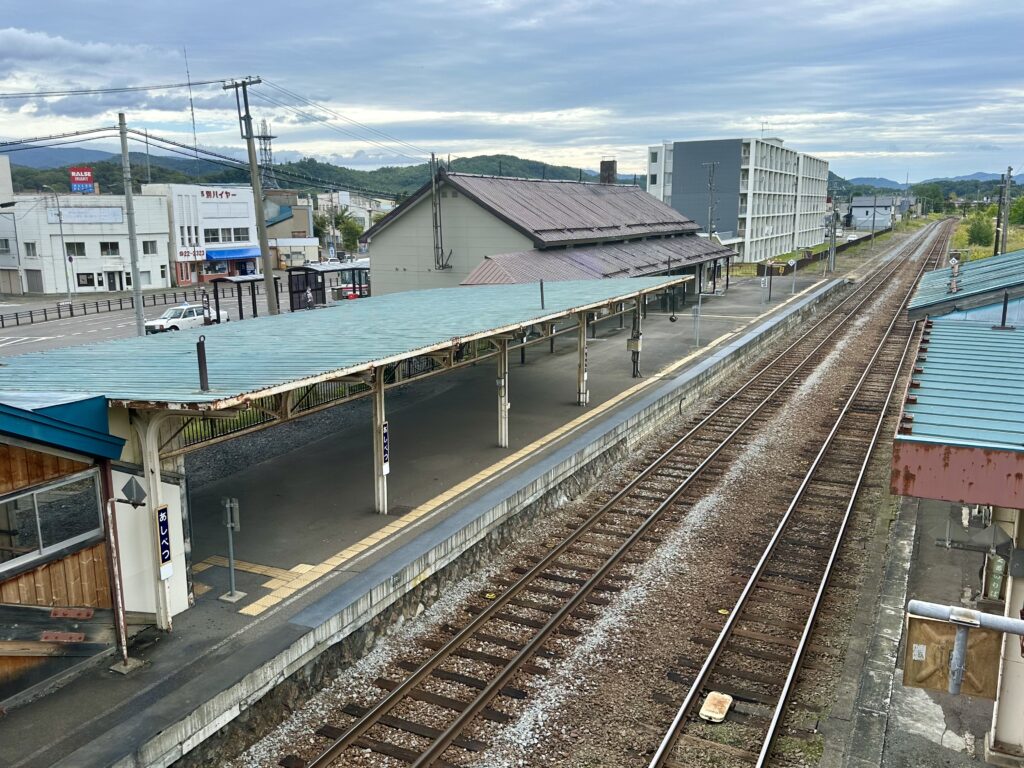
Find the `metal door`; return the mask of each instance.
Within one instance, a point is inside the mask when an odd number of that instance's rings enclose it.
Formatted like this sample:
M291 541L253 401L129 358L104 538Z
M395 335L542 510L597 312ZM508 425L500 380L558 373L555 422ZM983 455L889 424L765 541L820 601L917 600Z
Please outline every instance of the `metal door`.
M43 293L43 278L41 270L25 269L25 275L27 287L27 292L32 293Z

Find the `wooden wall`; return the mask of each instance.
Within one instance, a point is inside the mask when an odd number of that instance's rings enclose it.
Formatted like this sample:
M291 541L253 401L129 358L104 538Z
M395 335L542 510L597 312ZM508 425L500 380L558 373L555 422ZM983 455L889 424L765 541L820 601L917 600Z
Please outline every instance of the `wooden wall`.
M91 465L40 451L31 450L18 446L0 443L0 494L5 494L88 469Z
M107 562L106 543L101 541L54 561L47 563L0 583L0 603L40 606L81 606L99 608L112 608Z

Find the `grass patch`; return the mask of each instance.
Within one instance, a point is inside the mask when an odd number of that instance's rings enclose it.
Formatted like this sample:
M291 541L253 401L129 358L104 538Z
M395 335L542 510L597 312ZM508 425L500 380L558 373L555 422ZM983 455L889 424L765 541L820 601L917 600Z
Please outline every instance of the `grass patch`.
M993 255L993 246L968 245L968 237L969 219L961 219L952 239L951 248L969 252L967 260L970 261L989 257ZM1007 252L1015 251L1024 249L1024 227L1011 225L1008 231L1007 244Z

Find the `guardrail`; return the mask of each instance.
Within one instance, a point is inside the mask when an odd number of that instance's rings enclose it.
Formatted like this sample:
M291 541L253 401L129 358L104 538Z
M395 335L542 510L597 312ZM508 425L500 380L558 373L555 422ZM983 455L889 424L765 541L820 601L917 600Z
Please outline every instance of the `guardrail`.
M0 329L51 321L85 315L134 309L134 297L130 295L121 297L90 301L56 301L53 307L42 307L0 314ZM202 301L202 289L195 288L161 293L144 294L142 298L143 307L150 306L160 306L190 301L197 303ZM222 299L236 296L236 289L243 287L230 285L219 288ZM342 284L339 279L328 279L326 286L330 287ZM262 283L255 283L256 294L263 293Z

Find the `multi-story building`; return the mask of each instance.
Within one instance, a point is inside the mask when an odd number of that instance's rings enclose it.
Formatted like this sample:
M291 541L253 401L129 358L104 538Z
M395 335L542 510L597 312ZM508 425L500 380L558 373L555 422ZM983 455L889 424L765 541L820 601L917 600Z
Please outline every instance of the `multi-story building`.
M13 203L4 207L0 219L0 267L3 290L10 293L76 294L132 289L131 252L124 195L68 194L48 192L33 194L14 194L8 191L0 202ZM141 288L169 287L167 243L168 231L165 199L159 196L135 195L134 203ZM0 183L0 190L11 190L9 179ZM0 165L0 176L9 173L9 166Z
M144 194L161 195L165 200L164 221L169 233L168 249L173 269L174 284L180 286L208 281L220 276L260 274L260 258L253 191L249 185L224 185L146 184L142 188Z
M705 233L717 233L721 240L737 251L741 261L759 261L823 242L828 188L828 162L784 147L781 138L740 138L720 140L669 142L649 147L647 189L649 193L697 223Z

